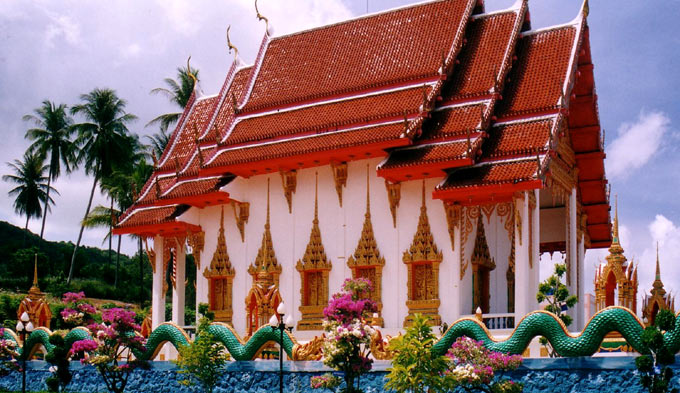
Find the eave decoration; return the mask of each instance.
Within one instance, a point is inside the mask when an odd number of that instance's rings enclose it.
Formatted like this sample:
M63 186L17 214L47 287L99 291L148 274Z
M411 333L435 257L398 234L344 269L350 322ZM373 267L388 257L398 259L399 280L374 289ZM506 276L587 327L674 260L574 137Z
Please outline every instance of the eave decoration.
M403 261L407 266L408 274L407 285L408 299L406 303L409 312L404 321L404 328L412 325L414 314L419 313L428 317L430 325L437 326L441 324L441 318L437 311L440 305L439 292L439 265L443 258L443 254L435 244L428 220L425 195L425 184L423 180L422 191L422 201L417 229L409 249L403 253Z
M373 319L372 324L377 326L384 327L384 321L381 315L382 305L381 291L382 273L382 269L385 264L385 259L381 256L374 236L371 219L370 208L370 191L368 170L367 166L367 197L365 218L361 235L359 242L355 251L349 258L347 263L352 272L352 278L355 279L361 277L370 280L372 287L370 298L376 302L378 311L378 317Z
M187 243L191 249L194 260L196 266L200 271L201 265L201 254L204 248L205 242L205 233L202 231L198 232L187 232ZM223 207L222 209L222 216L223 214Z
M297 171L293 170L285 171L281 170L280 172L284 193L289 209L289 213L292 213L292 195L295 193L297 184Z
M231 264L227 249L224 226L224 208L222 205L220 220L220 226L217 239L217 245L208 269L207 266L203 272L204 277L208 279L209 287L209 308L215 315L215 321L227 323L231 324L233 315L233 281L235 274L235 270Z
M258 328L267 324L269 319L275 312L278 305L282 300L279 290L279 277L282 271L281 265L279 265L274 251L270 229L270 185L268 179L267 190L267 205L266 220L261 245L259 249L255 260L253 264L249 266L248 273L253 277L253 284L245 299L246 311L247 335L251 336Z
M301 298L301 305L299 309L301 313L301 319L298 323L297 330L322 330L323 309L327 306L329 295L329 273L332 268L332 263L327 257L322 242L318 216L318 174L316 174L314 214L310 236L303 259L297 261L296 268L300 272L301 282L300 292Z
M245 225L248 221L249 217L249 208L250 204L247 202L239 202L232 199L231 204L234 212L235 222L241 236L242 242L246 241L245 240Z
M401 182L392 183L385 179L385 184L388 196L389 205L391 214L393 219L393 227L396 228L397 209L399 206L401 195Z
M339 202L340 207L342 207L342 188L346 186L347 178L347 162L338 162L332 161L331 164L335 186L336 191L338 196Z

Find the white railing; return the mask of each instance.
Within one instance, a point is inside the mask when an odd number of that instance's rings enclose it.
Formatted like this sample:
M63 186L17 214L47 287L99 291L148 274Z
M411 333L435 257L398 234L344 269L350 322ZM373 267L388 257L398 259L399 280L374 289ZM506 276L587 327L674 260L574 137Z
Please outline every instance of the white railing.
M467 317L477 319L481 316L482 321L487 328L491 330L502 329L515 329L515 313L490 313L488 314L478 314L464 315L460 317Z

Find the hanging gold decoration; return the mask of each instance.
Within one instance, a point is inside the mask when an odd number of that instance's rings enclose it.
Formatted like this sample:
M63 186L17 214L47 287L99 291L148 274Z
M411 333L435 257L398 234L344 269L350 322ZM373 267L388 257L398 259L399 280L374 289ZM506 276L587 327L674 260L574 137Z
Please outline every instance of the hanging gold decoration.
M338 196L339 202L340 207L342 207L342 188L346 186L347 178L348 175L347 164L346 162L339 162L331 161L331 169L332 169L335 186L336 191Z
M297 184L297 171L293 170L285 171L281 170L280 173L285 197L288 204L289 212L292 213L292 195L295 193Z
M240 202L235 200L231 200L231 205L233 209L235 220L235 222L241 236L242 242L244 242L245 238L245 225L248 221L249 217L249 202Z
M387 191L390 210L393 220L393 227L396 228L397 209L399 206L401 195L401 182L392 183L386 180L385 179L385 184Z
M452 251L455 251L455 229L460 225L461 219L461 214L462 208L460 205L448 203L443 200L443 204L445 211L448 231L450 239Z
M187 243L191 248L194 259L195 266L199 271L201 267L201 254L204 248L205 242L205 232L200 231L198 232L187 232Z

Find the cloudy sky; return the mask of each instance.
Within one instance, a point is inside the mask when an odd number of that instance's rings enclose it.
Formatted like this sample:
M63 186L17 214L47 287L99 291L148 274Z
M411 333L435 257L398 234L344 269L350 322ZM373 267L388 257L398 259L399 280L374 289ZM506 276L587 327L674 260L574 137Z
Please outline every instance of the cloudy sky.
M158 114L174 110L162 96L149 96L150 89L161 86L164 77L175 77L175 69L192 56L192 66L200 68L202 89L209 95L218 91L232 59L226 48L225 30L231 24L232 39L245 61L252 63L264 30L263 24L256 21L252 0L111 0L106 2L78 0L1 0L0 8L0 120L3 143L0 153L1 175L8 172L4 163L21 157L27 145L24 134L29 125L20 119L46 99L71 105L77 103L80 95L98 87L113 87L128 103L128 111L140 117L131 129L143 135L157 131L143 126ZM680 291L680 201L680 148L678 128L680 121L680 27L680 0L643 1L591 0L589 23L601 122L606 131L606 168L613 192L619 196L622 243L628 257L640 263L640 291L648 291L654 276L654 243L659 241L662 269L667 288ZM260 0L260 11L270 19L275 34L283 34L409 3L405 0ZM62 195L54 197L57 204L47 221L46 239L75 241L92 180L79 171L58 180L55 186ZM567 22L577 15L581 0L532 0L530 4L532 26L536 28ZM25 220L13 213L12 200L6 195L11 185L0 181L0 219L22 226ZM603 250L590 250L587 259L587 285L591 289L594 266L607 253ZM102 245L103 231L92 230L85 233L84 244ZM488 11L510 7L516 0L486 0ZM36 220L28 225L32 231L39 232L40 223ZM134 253L134 245L125 241L124 252ZM105 200L98 194L95 204Z

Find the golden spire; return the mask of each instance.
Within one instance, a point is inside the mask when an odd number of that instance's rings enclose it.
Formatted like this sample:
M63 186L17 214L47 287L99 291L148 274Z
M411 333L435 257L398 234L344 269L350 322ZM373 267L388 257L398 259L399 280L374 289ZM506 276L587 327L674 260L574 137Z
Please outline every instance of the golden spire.
M38 282L37 263L37 254L38 253L34 254L34 273L33 286L37 287L38 286ZM657 272L658 270L658 243L657 245Z
M609 261L611 259L621 264L625 264L626 260L625 256L622 255L624 251L620 243L619 232L618 204L618 197L619 196L615 195L615 213L613 222L612 233L612 243L609 249L610 255L605 258Z
M651 293L654 295L656 291L657 292L664 296L665 293L664 286L662 281L661 280L660 267L658 242L657 241L656 248L656 263L655 280L653 283L653 289Z
M270 181L268 178L267 187L267 201L266 220L261 245L255 260L254 265L249 266L249 274L267 273L265 274L274 273L281 273L281 266L279 265L274 251L270 229Z
M315 192L314 215L312 228L310 234L310 238L304 255L302 259L297 261L296 270L315 269L331 270L331 263L327 258L323 245L319 226L318 213L318 173L316 173Z
M660 280L660 273L659 254L659 249L658 242L657 240L656 247L656 269L655 278L656 280Z
M238 57L238 50L236 46L234 46L230 40L230 26L231 28L230 24L227 29L227 34L226 32L227 38L227 42L230 54L233 48L234 51L234 60L237 61Z
M212 258L210 265L210 269L206 268L203 274L206 277L217 277L234 276L234 270L231 264L227 249L224 226L224 206L221 207L220 226L217 241L217 246Z
M431 231L427 214L425 195L425 182L423 179L422 186L422 201L417 229L410 247L408 250L404 252L403 259L404 263L426 261L434 261L439 262L443 259L442 252L439 250L434 242L433 236Z
M352 267L357 266L384 266L385 262L384 258L380 255L374 235L371 219L370 208L370 188L369 168L367 164L367 194L365 219L360 239L354 254L349 257L348 262L348 266Z
M41 293L38 284L37 260L37 254L38 253L34 254L34 275L32 287L29 290L29 295L41 295Z
M619 231L618 210L618 197L619 196L615 195L615 214L613 226L613 243L619 244Z

